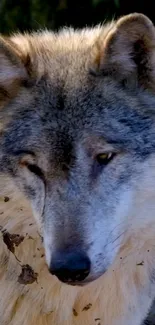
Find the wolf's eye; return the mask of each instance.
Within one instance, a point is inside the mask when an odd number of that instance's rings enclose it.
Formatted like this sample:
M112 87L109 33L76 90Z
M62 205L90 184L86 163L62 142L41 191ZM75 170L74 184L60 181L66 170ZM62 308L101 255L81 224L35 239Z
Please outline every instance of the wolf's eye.
M23 157L22 156L19 162L20 167L25 167L32 173L36 175L42 179L43 181L44 179L44 175L41 169L41 168L36 165L35 155L33 153L29 153L28 151L28 153L25 151L21 151L21 152L18 153L18 155L23 155ZM24 156L23 153L23 152L24 152ZM26 152L26 155L25 153Z
M97 155L96 158L97 162L101 165L105 166L106 165L112 160L115 155L115 153L110 152L108 153L102 153Z
M27 164L27 168L33 173L40 177L40 178L44 180L44 175L41 169L36 165L31 164Z

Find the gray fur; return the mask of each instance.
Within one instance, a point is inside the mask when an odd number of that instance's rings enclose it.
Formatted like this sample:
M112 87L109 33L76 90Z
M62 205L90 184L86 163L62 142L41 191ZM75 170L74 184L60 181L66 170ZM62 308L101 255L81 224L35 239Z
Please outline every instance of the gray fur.
M11 99L0 112L0 121L6 121L0 137L0 173L9 176L32 203L33 210L44 238L47 263L50 264L52 257L57 250L78 249L84 251L89 257L91 261L91 273L82 284L92 281L102 275L111 265L115 259L121 246L133 230L129 216L131 212L137 187L140 188L151 161L155 161L155 94L153 90L140 84L138 77L117 79L113 73L92 73L91 64L91 48L86 44L81 51L80 46L65 51L65 44L62 51L57 50L49 56L47 49L42 48L42 58L45 71L41 78L32 78L31 82L22 84L18 96ZM100 166L97 160L97 155L108 151L116 154L112 160L105 166ZM20 163L23 156L28 156L27 160L34 158L32 164L21 167ZM103 28L94 31L99 36ZM74 37L74 32L70 34L69 43ZM79 44L81 39L79 33Z

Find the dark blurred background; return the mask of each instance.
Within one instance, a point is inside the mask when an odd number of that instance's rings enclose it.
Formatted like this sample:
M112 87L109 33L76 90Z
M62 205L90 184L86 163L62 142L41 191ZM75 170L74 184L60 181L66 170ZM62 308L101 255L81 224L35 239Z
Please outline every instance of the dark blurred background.
M0 33L8 34L18 30L19 31L28 31L44 28L46 27L50 29L56 30L63 26L72 26L76 27L91 26L101 22L122 16L122 15L134 12L140 12L146 14L155 24L155 0L0 0Z

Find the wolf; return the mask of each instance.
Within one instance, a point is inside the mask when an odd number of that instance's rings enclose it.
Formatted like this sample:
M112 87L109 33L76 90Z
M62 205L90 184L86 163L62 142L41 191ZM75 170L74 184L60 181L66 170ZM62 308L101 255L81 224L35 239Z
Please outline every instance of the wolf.
M108 24L82 30L64 29L56 34L47 30L32 33L18 34L0 38L0 192L1 196L0 227L1 236L0 255L0 315L1 325L79 325L140 325L146 317L155 297L155 31L153 23L145 15L135 13L123 17Z

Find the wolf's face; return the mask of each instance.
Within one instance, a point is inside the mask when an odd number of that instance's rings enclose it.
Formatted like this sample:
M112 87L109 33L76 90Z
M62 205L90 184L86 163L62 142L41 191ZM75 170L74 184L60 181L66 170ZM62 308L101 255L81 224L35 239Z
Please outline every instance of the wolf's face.
M64 282L72 284L84 284L97 278L105 272L113 262L120 249L139 217L136 208L139 201L138 211L144 212L144 185L146 178L155 180L153 164L155 147L154 122L155 91L154 87L155 45L154 28L149 20L141 15L131 15L115 24L102 29L87 30L82 33L64 32L57 36L46 33L29 36L16 36L9 40L1 40L1 60L3 64L0 75L1 99L0 173L10 177L31 202L36 219L43 236L47 263L51 272Z

